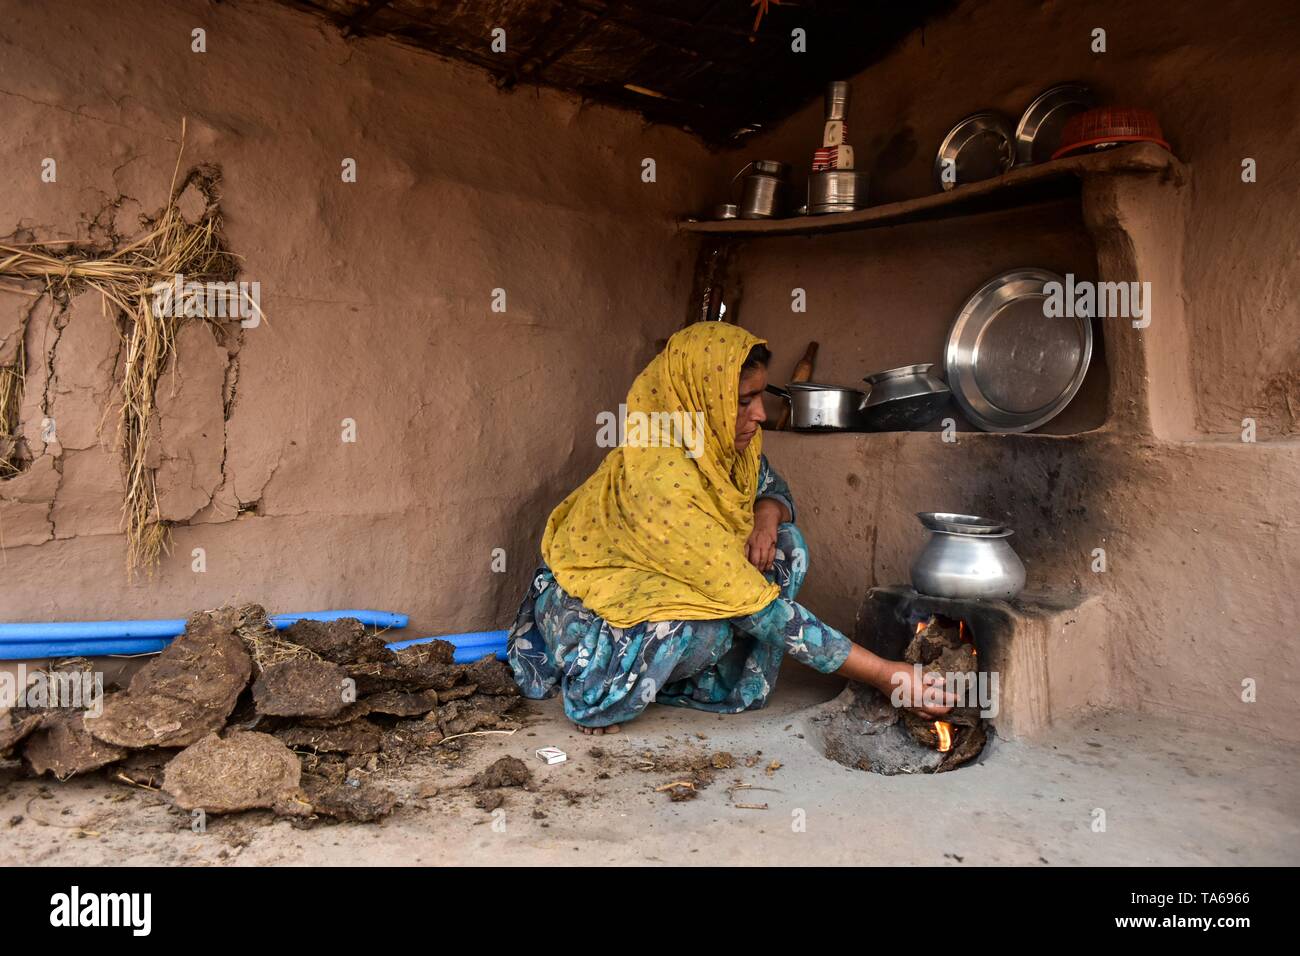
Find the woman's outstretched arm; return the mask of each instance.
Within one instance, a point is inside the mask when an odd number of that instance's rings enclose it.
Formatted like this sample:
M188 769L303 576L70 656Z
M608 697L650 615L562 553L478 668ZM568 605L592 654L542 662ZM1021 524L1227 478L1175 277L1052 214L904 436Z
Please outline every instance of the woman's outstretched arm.
M917 669L902 662L885 660L853 642L797 602L784 598L777 598L759 612L733 620L738 629L760 640L781 646L790 657L823 673L832 673L874 687L892 700L897 689L903 705L927 716L942 716L957 702L944 691L938 675L920 675Z

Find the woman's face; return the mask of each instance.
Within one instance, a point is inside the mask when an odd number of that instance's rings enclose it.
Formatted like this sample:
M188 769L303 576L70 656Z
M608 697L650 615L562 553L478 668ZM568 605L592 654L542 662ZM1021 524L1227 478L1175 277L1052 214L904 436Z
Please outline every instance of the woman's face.
M763 365L743 371L739 381L738 411L735 438L735 445L737 452L743 452L757 433L760 426L766 419L762 396L767 383L767 370Z

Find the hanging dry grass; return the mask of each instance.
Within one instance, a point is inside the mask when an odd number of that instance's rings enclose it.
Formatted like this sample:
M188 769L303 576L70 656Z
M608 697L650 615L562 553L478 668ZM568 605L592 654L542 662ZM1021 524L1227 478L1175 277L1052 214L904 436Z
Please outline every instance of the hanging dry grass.
M19 415L26 372L25 325L16 331L19 338L15 360L11 365L0 366L0 479L10 477L21 471L21 464L18 458L19 444Z
M123 528L127 538L127 567L129 577L142 569L152 572L168 542L168 525L159 518L155 470L148 464L155 437L158 382L168 361L174 357L178 329L188 318L173 308L160 315L153 308L153 286L184 276L186 282L228 282L238 273L237 257L225 250L221 235L221 218L213 195L207 195L208 207L198 224L187 223L177 207L177 199L193 180L206 192L211 186L197 167L178 183L185 138L185 123L166 205L146 235L102 258L91 258L75 248L57 254L49 250L54 244L0 245L0 276L43 280L48 294L63 300L84 287L94 288L120 312L119 327L123 340L124 363L121 374L117 440L122 452L124 484ZM199 316L200 321L219 322L215 317ZM8 404L0 404L0 413L17 415L7 411ZM10 420L0 417L0 429ZM0 390L0 403L7 401Z

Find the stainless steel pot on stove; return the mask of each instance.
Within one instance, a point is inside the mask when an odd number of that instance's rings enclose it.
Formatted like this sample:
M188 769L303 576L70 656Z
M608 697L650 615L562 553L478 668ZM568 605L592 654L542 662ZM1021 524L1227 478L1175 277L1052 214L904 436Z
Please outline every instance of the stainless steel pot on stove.
M933 514L918 515L929 530L930 538L911 566L912 587L918 592L932 596L963 599L990 599L1011 600L1023 590L1026 578L1025 566L1007 540L1014 531L1004 527L994 531L982 529L997 523L976 516L942 515L943 521L926 521ZM940 530L941 525L956 528L963 524L980 527L979 531Z

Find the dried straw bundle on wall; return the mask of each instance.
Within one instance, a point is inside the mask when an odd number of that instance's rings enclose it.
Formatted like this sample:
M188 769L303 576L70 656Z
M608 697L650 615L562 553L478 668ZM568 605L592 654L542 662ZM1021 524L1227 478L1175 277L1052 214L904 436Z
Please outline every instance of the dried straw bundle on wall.
M127 539L127 568L129 577L142 569L153 571L168 541L168 526L159 516L155 469L148 463L155 438L158 382L168 362L174 358L177 333L183 322L196 319L176 308L155 310L154 287L184 277L185 282L230 282L238 272L238 258L225 249L221 234L221 217L213 194L199 222L186 222L176 201L192 180L209 194L213 183L209 169L196 168L179 180L185 133L184 125L167 203L145 235L99 259L73 247L54 253L50 244L0 245L0 277L43 280L46 294L65 303L71 294L87 287L100 291L106 307L118 309L124 359L120 373L117 442L121 450L125 491L122 523ZM25 364L20 350L19 362L0 370L0 430L16 429L17 403L20 398ZM216 318L200 315L197 320L217 322Z

